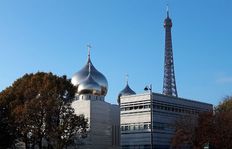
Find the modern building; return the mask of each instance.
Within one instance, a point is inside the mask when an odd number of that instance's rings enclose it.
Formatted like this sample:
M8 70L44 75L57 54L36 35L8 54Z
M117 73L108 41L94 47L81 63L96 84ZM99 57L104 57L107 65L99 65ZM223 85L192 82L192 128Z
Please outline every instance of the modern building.
M82 144L77 144L78 147L82 149L115 149L119 148L120 139L120 117L119 113L120 113L118 105L113 105L105 101L105 95L107 94L108 86L107 80L104 75L95 68L92 63L90 57L90 51L89 53L87 62L85 66L79 71L73 75L72 80L73 85L77 86L77 91L75 99L72 104L73 109L74 108L77 115L83 114L88 120L89 126L89 130L87 138L82 140Z
M121 139L121 145L122 149L170 149L171 139L175 131L175 124L176 120L182 116L196 116L200 113L206 111L211 111L213 105L197 101L161 94L150 92L146 93L126 95L120 95L120 107Z
M140 94L136 94L129 86L127 81L126 87L119 93L118 102L120 106L120 114L121 136L121 149L171 149L171 138L173 137L175 130L175 124L178 119L183 116L192 117L196 117L199 113L212 110L213 106L210 104L178 97L175 78L173 54L171 33L172 21L169 16L169 12L167 9L167 16L164 22L165 34L165 50L164 71L163 94L153 93L152 90L152 85L145 88L148 92Z

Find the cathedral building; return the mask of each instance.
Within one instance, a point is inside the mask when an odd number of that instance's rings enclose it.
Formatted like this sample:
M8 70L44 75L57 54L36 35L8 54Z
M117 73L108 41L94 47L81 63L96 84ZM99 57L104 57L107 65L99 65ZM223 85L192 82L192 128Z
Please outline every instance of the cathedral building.
M118 105L114 105L106 102L105 98L108 89L108 85L106 77L94 67L91 61L90 57L90 53L89 51L87 62L85 66L81 70L74 74L71 81L73 85L77 87L76 97L71 106L75 109L75 113L78 115L82 114L88 119L89 129L88 135L86 139L82 139L77 146L82 149L115 149L119 148L120 126L119 118L120 119L119 112L120 114Z

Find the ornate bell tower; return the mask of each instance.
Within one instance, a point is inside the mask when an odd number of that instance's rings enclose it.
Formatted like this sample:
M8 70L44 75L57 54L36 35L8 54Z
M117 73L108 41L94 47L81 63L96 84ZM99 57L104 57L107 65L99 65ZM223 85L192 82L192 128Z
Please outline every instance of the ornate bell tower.
M167 5L167 16L165 20L164 19L165 37L165 52L164 67L164 71L163 88L163 94L167 95L172 96L178 97L176 86L175 76L174 67L173 53L172 44L171 27L172 29L172 21L169 16L169 12L168 7Z

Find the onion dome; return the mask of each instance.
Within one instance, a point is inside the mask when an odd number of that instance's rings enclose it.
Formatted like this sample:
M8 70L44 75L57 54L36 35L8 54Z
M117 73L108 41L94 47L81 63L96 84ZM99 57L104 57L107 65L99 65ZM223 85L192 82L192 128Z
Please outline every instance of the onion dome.
M131 95L136 94L129 86L128 83L125 88L119 93L119 96Z
M92 63L90 57L90 51L88 54L88 58L87 62L83 68L79 71L74 74L71 80L71 81L73 85L78 87L79 88L79 86L82 82L86 81L86 80L89 75L89 67L91 71L91 78L93 78L89 80L94 80L96 84L97 83L100 86L101 90L100 94L101 96L105 96L107 94L108 88L108 84L107 80L104 75L95 68ZM88 48L90 48L89 46ZM79 93L79 89L78 90Z
M119 93L118 98L118 103L120 103L120 98L121 96L132 95L136 94L130 87L128 83L128 81L126 81L126 87Z
M99 84L92 78L92 74L90 70L89 73L86 79L83 80L78 86L77 92L80 96L82 94L86 94L99 95L97 96L101 95L101 88Z

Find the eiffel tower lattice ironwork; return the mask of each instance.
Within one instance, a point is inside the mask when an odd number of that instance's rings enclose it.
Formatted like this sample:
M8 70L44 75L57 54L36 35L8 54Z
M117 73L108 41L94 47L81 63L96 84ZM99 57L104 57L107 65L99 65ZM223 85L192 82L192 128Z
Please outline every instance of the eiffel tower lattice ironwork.
M172 44L172 38L171 34L172 22L171 18L169 16L169 11L167 7L167 16L164 22L165 34L165 52L164 69L163 87L163 94L167 95L172 96L178 97L176 86L175 76L174 67L173 53Z

